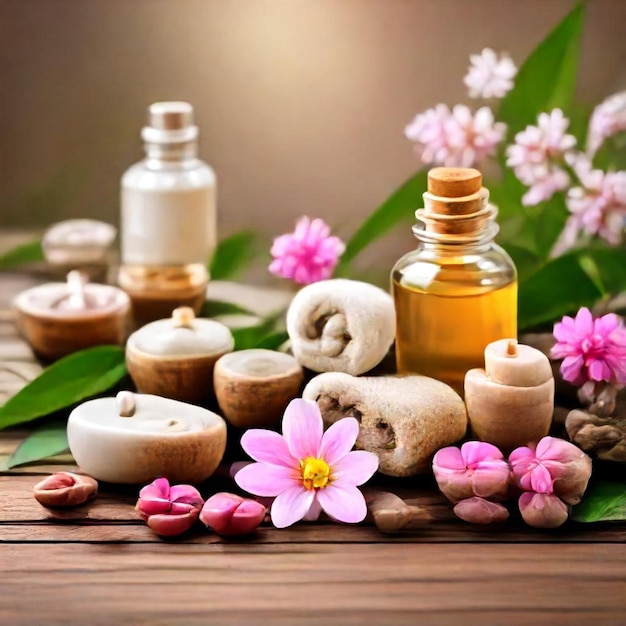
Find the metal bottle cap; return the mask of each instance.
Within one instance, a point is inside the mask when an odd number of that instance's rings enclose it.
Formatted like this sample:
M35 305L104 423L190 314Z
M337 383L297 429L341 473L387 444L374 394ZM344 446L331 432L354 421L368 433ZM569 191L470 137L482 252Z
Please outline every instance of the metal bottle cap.
M198 128L193 123L193 107L190 103L174 101L175 102L157 102L148 107L148 125L142 129L142 138L149 143L176 143L192 141L198 138Z

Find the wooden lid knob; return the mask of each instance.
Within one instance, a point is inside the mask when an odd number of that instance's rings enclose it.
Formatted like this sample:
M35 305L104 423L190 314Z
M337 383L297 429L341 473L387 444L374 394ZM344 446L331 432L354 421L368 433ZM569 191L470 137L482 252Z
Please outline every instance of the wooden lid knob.
M436 196L450 198L457 198L471 195L479 191L482 186L482 175L478 170L471 168L438 167L430 170L428 173L428 192Z

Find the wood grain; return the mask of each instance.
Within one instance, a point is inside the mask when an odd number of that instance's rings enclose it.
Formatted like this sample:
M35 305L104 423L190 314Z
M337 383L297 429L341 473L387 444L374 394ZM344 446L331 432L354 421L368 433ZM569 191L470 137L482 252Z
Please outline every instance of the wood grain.
M0 597L0 609L11 623L62 623L98 623L98 617L119 623L140 616L144 623L239 623L286 623L297 615L303 624L326 618L329 624L354 623L390 624L405 623L412 614L414 623L424 623L424 615L437 619L442 615L452 623L480 623L506 624L527 622L511 620L512 616L533 618L535 623L554 623L553 616L568 613L571 619L560 623L589 623L589 618L602 616L601 624L612 623L626 607L623 578L626 567L626 547L609 545L570 546L565 553L559 546L544 546L538 551L521 545L497 546L471 545L455 546L425 544L412 553L405 546L347 545L292 546L288 552L280 545L269 547L230 545L182 546L174 543L153 551L150 546L86 545L79 551L68 545L0 546L3 562L10 564ZM26 613L30 622L18 621Z

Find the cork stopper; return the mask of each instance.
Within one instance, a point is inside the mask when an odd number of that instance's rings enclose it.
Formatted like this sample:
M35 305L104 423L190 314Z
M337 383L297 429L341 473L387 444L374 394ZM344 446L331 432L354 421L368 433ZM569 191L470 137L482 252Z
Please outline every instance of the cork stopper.
M440 167L429 170L427 192L423 194L425 206L423 210L418 211L416 215L424 224L425 232L447 235L464 235L471 236L480 232L483 228L486 221L495 215L493 208L488 205L488 191L482 185L482 175L478 170L471 168Z
M451 198L457 198L471 195L479 191L482 186L482 175L478 170L471 168L438 167L431 169L428 173L428 185L427 189L430 194L437 196Z

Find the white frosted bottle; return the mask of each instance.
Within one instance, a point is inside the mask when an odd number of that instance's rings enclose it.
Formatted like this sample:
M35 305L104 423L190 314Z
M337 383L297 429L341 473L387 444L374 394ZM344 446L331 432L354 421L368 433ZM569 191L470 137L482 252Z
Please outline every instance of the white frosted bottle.
M193 123L193 107L186 102L158 102L148 108L148 125L141 130L147 158L128 169L122 178L121 205L121 267L119 277L120 286L131 296L135 321L138 325L170 316L173 309L182 306L191 306L198 313L204 300L208 276L206 264L216 244L216 178L212 169L197 157L198 128Z

